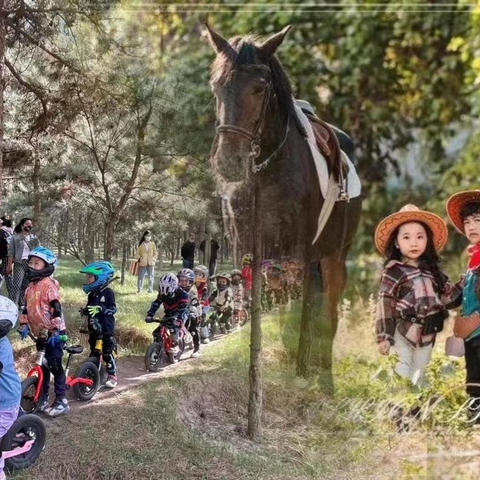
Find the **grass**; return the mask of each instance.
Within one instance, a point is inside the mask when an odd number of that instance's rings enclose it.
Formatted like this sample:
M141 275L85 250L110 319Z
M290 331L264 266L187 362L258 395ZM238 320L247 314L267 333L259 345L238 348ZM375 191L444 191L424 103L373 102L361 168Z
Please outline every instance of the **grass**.
M394 357L383 358L376 353L371 312L373 301L365 287L368 279L362 279L360 291L352 287L341 308L341 319L336 341L334 370L336 390L335 398L324 396L318 378L306 380L295 377L295 353L298 340L299 310L280 311L264 318L263 326L264 429L262 439L254 444L245 437L248 390L249 327L204 352L200 362L184 362L175 372L107 398L101 403L82 406L81 413L50 422L47 448L34 468L16 475L14 479L148 479L152 478L177 479L417 479L443 478L459 480L477 478L478 466L474 457L456 457L457 452L480 449L480 436L471 430L457 413L466 397L463 391L464 373L463 360L455 364L442 353L443 343L451 326L440 335L429 371L430 387L415 391L398 382L392 374ZM135 278L128 277L125 286L115 285L119 313L117 317L120 330L134 332L137 337L148 343L151 327L142 322L153 296L136 294ZM57 277L62 285L69 327L77 325L76 311L86 298L80 288L82 277L73 261L62 261ZM415 423L408 432L400 434L388 417L390 403L401 402L407 407L440 395L444 398L427 418ZM121 354L137 355L141 365L144 348L141 340L123 347Z

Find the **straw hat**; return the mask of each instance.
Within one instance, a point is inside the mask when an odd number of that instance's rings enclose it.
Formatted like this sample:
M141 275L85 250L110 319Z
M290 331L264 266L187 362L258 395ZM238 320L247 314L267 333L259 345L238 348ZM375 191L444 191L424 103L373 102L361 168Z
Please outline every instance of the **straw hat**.
M375 243L376 247L383 256L391 236L394 230L401 225L408 222L421 222L427 225L431 230L433 234L433 240L434 246L437 252L441 251L445 245L448 239L448 230L445 221L437 215L427 211L421 210L416 206L412 204L406 204L399 211L384 218L378 225L375 232Z
M455 227L461 234L465 235L463 221L460 214L462 209L469 203L480 203L480 190L471 190L469 191L465 191L459 192L453 195L447 200L446 204L446 208L448 216L451 221Z

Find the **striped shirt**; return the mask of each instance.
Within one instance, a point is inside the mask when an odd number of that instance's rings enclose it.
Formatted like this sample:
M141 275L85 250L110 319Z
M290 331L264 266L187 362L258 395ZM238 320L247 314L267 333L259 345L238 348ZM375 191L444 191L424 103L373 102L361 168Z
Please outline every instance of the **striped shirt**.
M381 279L376 312L376 326L377 342L387 339L393 344L393 338L396 328L404 338L413 323L410 319L414 317L420 322L430 315L443 312L448 308L459 306L462 298L462 291L459 285L453 285L445 275L445 282L444 293L440 295L437 282L430 272L396 260L392 260L385 266ZM435 334L421 335L418 345L422 346L433 343L435 339ZM417 345L411 341L407 339L413 345Z

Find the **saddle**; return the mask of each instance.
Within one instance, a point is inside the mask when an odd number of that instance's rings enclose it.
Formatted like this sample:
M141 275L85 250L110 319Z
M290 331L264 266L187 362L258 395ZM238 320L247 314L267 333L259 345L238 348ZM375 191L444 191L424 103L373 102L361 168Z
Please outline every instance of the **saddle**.
M330 125L319 118L315 113L311 105L305 101L296 99L296 102L300 107L307 117L312 127L318 149L327 161L328 169L333 175L336 181L340 181L340 171L344 179L346 178L349 168L345 160L341 154L341 148L337 137L333 129Z

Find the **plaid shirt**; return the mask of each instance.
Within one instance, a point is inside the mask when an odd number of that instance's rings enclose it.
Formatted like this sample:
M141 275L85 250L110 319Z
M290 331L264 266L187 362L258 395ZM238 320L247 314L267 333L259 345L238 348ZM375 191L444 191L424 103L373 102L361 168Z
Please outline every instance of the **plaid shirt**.
M460 304L462 297L461 286L452 284L445 275L445 291L441 296L438 292L438 285L430 271L423 271L416 267L395 260L391 260L386 266L382 274L376 312L376 327L377 341L389 340L393 344L393 338L396 328L403 337L414 323L407 318L415 317L418 321L422 321L429 315L443 311L447 308L454 308ZM420 347L434 342L435 334L422 335L419 343ZM416 344L407 339L412 345Z

